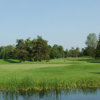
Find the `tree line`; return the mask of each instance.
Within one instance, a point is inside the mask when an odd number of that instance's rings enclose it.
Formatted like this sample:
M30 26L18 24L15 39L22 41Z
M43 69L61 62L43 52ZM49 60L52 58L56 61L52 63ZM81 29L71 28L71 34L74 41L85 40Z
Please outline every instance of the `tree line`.
M29 38L25 39L27 40L22 39L18 39L17 42L17 43L14 47L13 45L3 46L0 47L0 59L19 59L21 61L40 61L45 60L49 61L47 60L52 59L59 58L74 57L91 56L96 58L100 58L100 38L99 36L99 41L97 38L95 33L92 33L87 36L86 46L87 45L86 47L81 49L81 51L78 47L76 48L72 47L72 48L68 50L69 49L64 50L63 46L55 44L52 46L50 46L47 41L48 40L44 40L41 36L37 36L37 38L32 40Z

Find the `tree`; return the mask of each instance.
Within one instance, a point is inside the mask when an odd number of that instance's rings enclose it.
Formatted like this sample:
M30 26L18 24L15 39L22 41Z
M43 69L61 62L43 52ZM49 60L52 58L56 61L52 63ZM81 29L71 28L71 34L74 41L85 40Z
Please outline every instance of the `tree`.
M98 44L96 49L96 53L95 58L100 58L100 36L99 34L99 39Z
M69 56L71 57L75 57L75 49L72 47L69 51Z
M64 52L64 56L66 59L69 55L69 52L67 48Z
M58 46L59 53L59 57L62 58L64 57L64 50L63 46L59 45L61 46Z
M90 33L87 37L86 43L87 47L91 47L95 49L96 49L97 45L97 38L95 33Z
M0 47L0 57L1 59L5 59L6 58L6 54L5 47L1 46L3 47Z
M53 44L55 45L51 48L50 57L50 58L54 59L52 58L60 58L60 54L61 56L60 51L62 52L62 47L60 47L56 44Z
M89 56L93 56L94 58L95 54L95 50L97 46L97 38L95 33L90 33L87 37L86 43L87 47L86 49Z
M45 40L40 36L38 36L36 40L35 38L32 42L33 44L33 56L35 61L48 60L49 60L50 57L49 56L50 50L49 45L48 45L46 40Z
M95 50L97 50L92 47L87 47L86 46L85 51L87 54L87 56L90 56L95 57Z
M80 53L80 51L78 47L75 49L75 57L79 57Z
M15 59L16 58L15 47L16 46L9 45L8 46L4 46L0 47L0 58L3 59Z
M20 61L21 62L26 60L28 55L28 53L26 49L25 41L22 39L18 39L17 42L16 49L17 55L17 57Z
M31 40L29 39L31 38L29 38L25 40L25 47L27 51L27 60L32 61L33 59L33 45Z
M16 57L15 46L9 45L5 47L6 49L7 54L6 57L8 59L16 59Z
M83 51L84 51L83 47L80 52L79 50L79 57L83 57L84 55Z
M73 46L69 51L69 56L72 57L79 57L80 53L79 48L74 49Z

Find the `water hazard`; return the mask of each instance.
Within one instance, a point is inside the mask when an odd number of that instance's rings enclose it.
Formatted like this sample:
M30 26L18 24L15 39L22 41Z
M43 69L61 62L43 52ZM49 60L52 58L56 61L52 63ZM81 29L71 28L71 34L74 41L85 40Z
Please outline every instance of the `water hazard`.
M1 91L0 94L0 100L100 100L100 89L92 89L88 88L90 89L85 89L69 90L63 90L59 91L55 90L55 91L53 90L47 91L33 92L35 91L31 92L33 91L29 92L31 91L27 92L13 92Z

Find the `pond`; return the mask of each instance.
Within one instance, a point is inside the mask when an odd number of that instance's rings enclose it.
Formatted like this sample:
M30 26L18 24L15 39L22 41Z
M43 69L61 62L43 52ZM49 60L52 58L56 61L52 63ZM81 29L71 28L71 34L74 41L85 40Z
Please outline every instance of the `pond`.
M0 100L100 100L100 89L93 89L87 88L89 89L85 89L69 90L63 90L59 91L55 90L56 91L52 90L46 91L34 92L30 92L32 91L28 92L13 92L1 91L0 94Z

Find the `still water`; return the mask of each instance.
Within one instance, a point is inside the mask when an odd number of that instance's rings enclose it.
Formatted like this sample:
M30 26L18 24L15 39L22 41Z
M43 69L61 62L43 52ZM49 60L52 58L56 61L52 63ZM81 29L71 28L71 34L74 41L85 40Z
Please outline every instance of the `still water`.
M53 91L52 90L45 92L46 91L34 92L9 92L1 91L0 94L0 100L100 100L100 89L78 89L76 90L69 90Z

